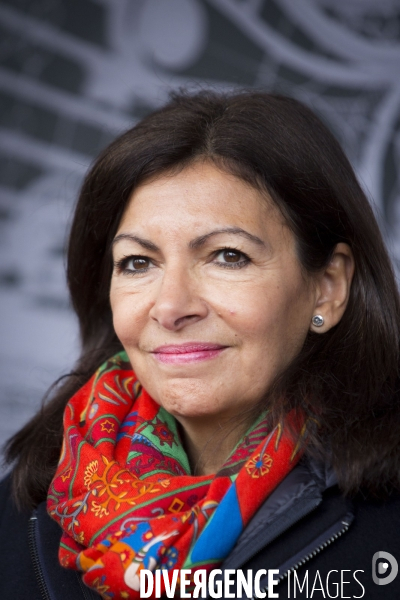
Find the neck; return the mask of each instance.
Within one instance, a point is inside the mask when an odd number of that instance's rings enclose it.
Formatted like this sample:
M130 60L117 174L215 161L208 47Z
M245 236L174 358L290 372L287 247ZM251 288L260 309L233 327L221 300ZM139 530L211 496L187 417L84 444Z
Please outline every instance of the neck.
M246 432L251 424L252 420L242 420L234 422L231 420L224 421L215 419L213 424L208 423L202 423L197 419L192 420L179 418L179 422L181 427L181 433L184 447L188 456L192 474L197 476L214 474L221 468L236 445Z

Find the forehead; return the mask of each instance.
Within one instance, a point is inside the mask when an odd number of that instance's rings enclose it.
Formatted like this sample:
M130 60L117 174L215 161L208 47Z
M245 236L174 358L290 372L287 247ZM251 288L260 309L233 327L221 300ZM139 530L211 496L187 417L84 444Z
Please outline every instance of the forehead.
M128 227L143 229L162 227L163 230L194 229L201 234L204 227L229 225L250 227L260 234L267 224L284 225L284 220L279 210L266 192L262 192L237 177L218 168L214 165L206 162L201 162L187 167L176 173L163 174L146 181L135 189L132 194L119 226L118 232Z

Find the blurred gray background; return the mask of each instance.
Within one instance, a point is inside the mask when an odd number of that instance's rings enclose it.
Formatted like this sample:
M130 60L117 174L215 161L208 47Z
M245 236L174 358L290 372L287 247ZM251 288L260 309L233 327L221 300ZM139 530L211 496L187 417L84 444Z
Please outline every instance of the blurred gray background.
M94 156L113 138L166 100L170 90L180 86L226 88L250 86L292 95L313 107L342 142L375 208L398 271L400 262L400 0L0 0L0 444L23 424L39 406L41 397L54 379L70 369L78 353L77 325L69 307L64 278L64 249L67 230L79 185Z

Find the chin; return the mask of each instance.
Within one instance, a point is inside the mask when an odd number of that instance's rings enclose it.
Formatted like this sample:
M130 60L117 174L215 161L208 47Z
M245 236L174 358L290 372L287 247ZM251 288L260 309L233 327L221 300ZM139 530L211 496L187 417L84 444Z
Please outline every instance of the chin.
M188 402L184 399L177 399L173 402L169 401L163 401L159 403L165 410L176 418L198 419L201 420L205 418L213 417L217 414L215 410L215 405L209 407L199 406L199 402L195 403Z

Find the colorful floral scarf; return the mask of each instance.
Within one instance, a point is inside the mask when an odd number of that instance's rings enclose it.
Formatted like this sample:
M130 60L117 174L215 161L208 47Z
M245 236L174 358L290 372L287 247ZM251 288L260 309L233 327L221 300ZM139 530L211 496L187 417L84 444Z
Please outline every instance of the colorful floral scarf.
M83 581L107 600L139 598L139 574L142 569L166 569L171 579L175 569L215 569L232 550L241 533L265 499L296 464L300 456L291 438L279 427L270 433L264 414L243 438L216 475L192 476L187 456L182 446L176 421L147 394L136 378L125 353L121 352L102 365L86 385L75 394L66 407L64 422L65 431L62 452L58 468L48 493L48 512L63 528L59 556L62 566L83 571Z

